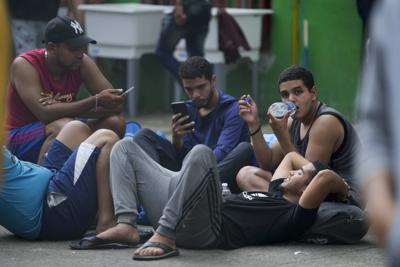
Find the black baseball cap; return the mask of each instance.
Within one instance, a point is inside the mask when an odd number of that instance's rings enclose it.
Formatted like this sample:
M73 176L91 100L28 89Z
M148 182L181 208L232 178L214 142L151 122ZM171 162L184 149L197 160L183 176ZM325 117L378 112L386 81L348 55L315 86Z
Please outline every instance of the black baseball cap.
M59 43L65 43L73 48L77 48L85 46L89 43L96 44L97 42L90 37L86 36L79 22L67 16L57 16L49 21L45 27L44 38L43 42L46 43L50 42Z

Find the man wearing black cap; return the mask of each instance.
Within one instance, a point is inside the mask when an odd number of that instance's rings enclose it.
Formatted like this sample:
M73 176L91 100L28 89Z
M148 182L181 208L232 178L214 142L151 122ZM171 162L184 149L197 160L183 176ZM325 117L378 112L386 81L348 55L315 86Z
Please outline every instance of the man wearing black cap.
M65 16L58 16L49 21L46 27L44 41L46 48L32 50L18 56L11 65L10 82L8 96L8 111L7 124L10 150L21 159L33 162L40 162L50 142L67 122L76 117L87 118L86 123L94 130L102 128L107 128L113 130L121 137L125 129L124 119L118 115L122 109L123 98L120 94L121 90L114 89L95 64L84 52L87 44L97 42L84 34L81 26L77 21ZM76 99L80 87L83 82L92 96L81 100Z

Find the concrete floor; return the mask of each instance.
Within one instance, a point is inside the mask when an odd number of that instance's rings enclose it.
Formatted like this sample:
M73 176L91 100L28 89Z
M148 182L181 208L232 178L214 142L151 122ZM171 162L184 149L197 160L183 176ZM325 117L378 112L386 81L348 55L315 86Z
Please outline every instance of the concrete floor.
M369 267L385 266L384 251L371 243L371 236L366 236L360 243L353 245L317 245L301 243L289 243L259 247L248 247L231 251L217 250L194 250L180 249L180 256L159 261L145 262L132 261L133 249L113 250L81 251L69 250L67 241L57 242L39 241L35 242L22 240L16 237L0 226L0 267L38 267L55 266L60 267L85 266L106 266L149 266L153 267L180 266L184 267L207 266L213 267L218 266L258 266L266 267L271 266L275 267L280 266L335 267L339 266L348 267Z

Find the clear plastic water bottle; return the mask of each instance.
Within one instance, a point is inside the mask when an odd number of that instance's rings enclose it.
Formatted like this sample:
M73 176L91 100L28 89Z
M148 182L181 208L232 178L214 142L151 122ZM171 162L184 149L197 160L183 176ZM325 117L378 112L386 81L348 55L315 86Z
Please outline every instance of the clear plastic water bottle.
M287 101L285 102L277 102L272 104L269 108L269 110L270 114L276 118L282 118L288 111L290 112L289 115L292 116L296 113L296 106L291 102Z
M223 197L230 195L231 193L227 183L222 183L222 196L225 196Z

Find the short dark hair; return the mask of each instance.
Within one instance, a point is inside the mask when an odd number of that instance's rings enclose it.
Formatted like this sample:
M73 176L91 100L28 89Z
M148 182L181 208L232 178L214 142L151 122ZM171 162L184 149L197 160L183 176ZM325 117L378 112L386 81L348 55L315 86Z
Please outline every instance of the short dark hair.
M201 78L204 76L207 80L211 81L213 73L212 72L212 66L207 60L202 57L198 56L192 56L194 57L189 57L181 66L179 72L180 78L183 79L192 79Z
M310 91L314 85L314 80L312 72L305 68L300 66L294 65L292 65L281 72L279 76L278 83L278 89L280 85L280 84L287 81L298 80L302 80L304 84L307 88Z
M86 35L79 22L67 16L57 16L50 20L47 24L44 31L44 39L42 42L47 44L51 42L58 44L59 43L64 43L71 47L76 48L80 48L85 46L89 43L96 44L97 42L91 38Z

